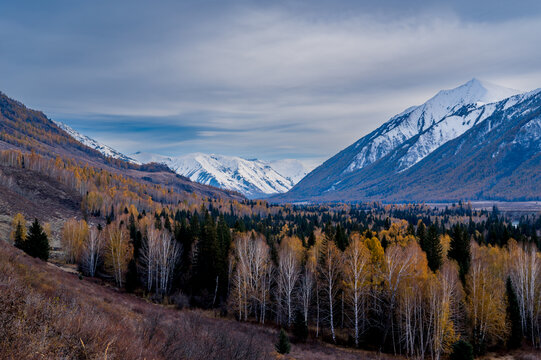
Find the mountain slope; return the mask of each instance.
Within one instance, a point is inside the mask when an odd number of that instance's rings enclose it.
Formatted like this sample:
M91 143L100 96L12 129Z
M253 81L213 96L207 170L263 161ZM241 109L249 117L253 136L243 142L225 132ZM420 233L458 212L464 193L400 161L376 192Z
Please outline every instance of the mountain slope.
M170 157L154 154L143 153L139 152L131 155L142 162L157 162L166 164L178 174L186 177L196 182L221 188L237 191L251 198L268 196L270 194L284 193L306 174L305 168L299 161L290 159L269 162L258 160L249 160L238 157L210 154L194 153L176 157Z
M53 159L58 156L71 159L80 163L127 176L142 182L166 185L170 188L182 193L193 193L206 197L242 200L243 196L237 193L193 182L186 178L174 173L168 168L155 164L141 165L126 161L121 158L114 158L86 145L71 135L87 138L79 134L69 133L61 128L40 111L30 109L0 92L0 150L10 149L28 153L32 152ZM32 200L36 206L42 206L39 202ZM111 148L103 147L104 151ZM0 183L0 187L5 186Z
M52 120L56 125L67 133L76 140L85 145L100 152L105 156L114 158L122 160L127 162L138 163L136 160L125 155L116 150L89 137L80 133L69 126L61 122Z
M494 167L490 175L468 177L466 167L473 167L476 163L467 163L468 158L477 155L476 162L482 161L482 154L460 153L460 159L452 151L443 158L436 158L439 149L447 144L451 147L455 140L468 135L467 139L479 148L489 147L487 140L500 141L498 137L488 137L488 133L481 134L478 129L497 120L505 124L512 120L518 121L517 115L530 111L535 112L535 102L529 101L537 96L536 92L513 96L495 103L483 103L514 92L473 80L453 90L441 92L424 104L396 116L376 130L332 158L308 175L287 194L276 199L280 201L310 201L363 200L367 199L397 201L451 200L465 198L477 199L494 198L507 199L536 197L534 189L524 189L523 195L516 191L507 197L505 189L490 183L489 178L495 183L503 184L506 175L502 173L503 168ZM442 164L453 159L454 163L430 182L425 180ZM454 172L464 172L462 182L454 181L448 177ZM457 183L469 186L462 191L448 192ZM525 127L522 132L530 133ZM536 126L530 123L532 130ZM477 134L478 138L470 134Z

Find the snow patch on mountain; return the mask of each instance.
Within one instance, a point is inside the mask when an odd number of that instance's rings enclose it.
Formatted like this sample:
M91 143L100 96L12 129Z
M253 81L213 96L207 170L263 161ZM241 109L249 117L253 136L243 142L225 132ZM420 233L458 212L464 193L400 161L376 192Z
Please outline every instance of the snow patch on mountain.
M140 164L137 160L125 155L114 149L91 138L78 132L66 124L62 123L63 122L52 120L56 125L67 133L76 140L87 146L100 152L105 156L123 160L129 162Z
M273 161L249 160L238 157L213 154L194 153L176 157L171 157L155 154L137 152L131 156L144 163L153 162L164 163L177 173L196 182L239 192L251 198L286 192L306 175L307 170L300 161L292 159L279 160Z

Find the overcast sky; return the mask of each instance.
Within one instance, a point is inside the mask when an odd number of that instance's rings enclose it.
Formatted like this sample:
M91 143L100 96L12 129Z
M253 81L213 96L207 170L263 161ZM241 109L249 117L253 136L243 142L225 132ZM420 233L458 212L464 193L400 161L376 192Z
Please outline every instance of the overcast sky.
M0 3L0 91L123 152L147 151L168 155L180 155L195 151L264 159L297 158L311 164L325 160L409 106L422 103L441 89L455 87L474 77L516 89L529 90L541 87L541 1L408 1L262 1L256 2L200 1L44 1Z

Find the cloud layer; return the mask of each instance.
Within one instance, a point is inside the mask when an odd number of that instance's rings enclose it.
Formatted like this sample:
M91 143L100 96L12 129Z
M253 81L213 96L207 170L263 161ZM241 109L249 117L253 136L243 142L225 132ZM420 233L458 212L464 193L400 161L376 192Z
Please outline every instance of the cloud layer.
M0 59L0 90L124 152L146 151L175 155L196 151L268 159L292 157L315 163L334 154L405 108L423 102L440 89L454 87L474 77L525 90L541 87L541 49L538 45L541 22L539 5L532 1L494 6L491 2L455 2L453 6L421 1L408 2L390 1L379 4L340 2L331 7L324 2L313 2L310 7L294 2L259 5L246 2L161 2L159 6L144 2L93 2L82 5L69 1L7 6L0 14L1 49L6 49Z

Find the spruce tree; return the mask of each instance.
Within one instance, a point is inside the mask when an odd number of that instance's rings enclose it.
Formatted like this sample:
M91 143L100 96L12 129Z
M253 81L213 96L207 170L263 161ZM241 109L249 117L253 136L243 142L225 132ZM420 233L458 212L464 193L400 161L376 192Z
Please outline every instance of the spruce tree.
M49 257L49 250L50 250L47 236L36 218L29 229L29 233L25 242L25 251L30 255L41 259L47 261Z
M132 293L136 290L137 286L138 286L139 280L136 263L134 259L131 259L128 265L126 276L125 287L127 292Z
M14 236L14 245L18 248L26 252L26 248L25 247L26 243L24 227L22 223L18 221L16 228Z
M316 241L316 238L314 233L313 230L310 234L310 235L308 239L307 246L310 247L314 246Z
M309 333L309 330L307 325L305 321L303 313L300 311L296 311L293 327L293 334L294 336L296 341L301 342L305 342L308 337Z
M443 249L440 241L437 227L433 223L429 228L427 232L421 245L422 248L425 252L427 257L428 265L433 272L437 271L441 267L442 261L442 255Z
M465 283L465 277L469 270L471 261L470 244L469 234L465 228L459 225L455 225L452 230L451 234L451 238L450 247L448 255L449 258L456 260L459 266L459 272L460 278L463 284Z
M512 285L510 278L508 276L506 284L506 292L508 303L507 309L507 313L508 319L511 325L511 331L510 336L507 343L508 348L513 349L520 347L522 340L523 336L522 331L520 311L518 302L517 297Z
M289 339L286 333L283 328L280 330L278 342L275 345L276 351L281 354L287 354L290 352L291 346Z
M452 347L452 352L449 358L451 360L473 360L474 358L472 345L466 341L462 340L458 340Z
M417 228L417 232L416 234L419 239L419 243L422 249L424 249L424 245L426 234L426 228L423 222L421 221L419 221Z

